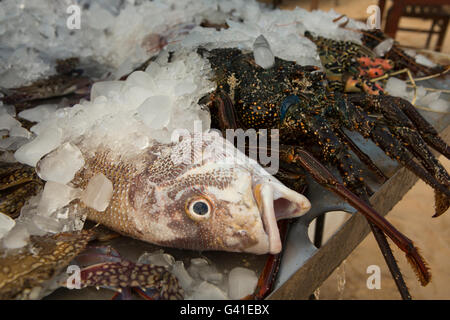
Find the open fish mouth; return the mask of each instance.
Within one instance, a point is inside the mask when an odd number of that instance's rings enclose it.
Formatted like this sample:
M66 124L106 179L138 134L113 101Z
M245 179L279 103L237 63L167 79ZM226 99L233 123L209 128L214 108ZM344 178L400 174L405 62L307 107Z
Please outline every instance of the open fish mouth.
M266 182L261 184L257 184L253 190L255 199L258 205L265 232L268 237L268 244L269 248L268 252L271 254L276 254L280 252L282 247L282 244L277 224L278 220L298 217L306 213L311 207L309 200L304 196L286 187L279 183L270 182Z

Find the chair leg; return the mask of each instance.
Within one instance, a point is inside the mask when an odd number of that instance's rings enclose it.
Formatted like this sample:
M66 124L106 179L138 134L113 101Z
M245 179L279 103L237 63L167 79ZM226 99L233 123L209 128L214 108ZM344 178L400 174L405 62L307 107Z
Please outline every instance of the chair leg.
M440 52L442 50L442 46L444 41L447 29L449 22L449 17L447 17L442 20L441 30L440 28L440 30L438 40L436 44L435 51L436 51Z
M405 5L405 0L397 0L399 1L395 1L391 8L389 9L388 14L386 18L385 33L390 37L394 39L395 39L396 34L398 29L399 21L404 11Z
M428 33L428 34L425 47L427 48L425 49L429 49L430 42L432 37L434 33L435 26L436 26L438 22L437 19L433 19L431 28L430 29Z
M383 20L383 15L386 4L386 0L379 0L378 3L378 5L380 9L380 22L384 21Z

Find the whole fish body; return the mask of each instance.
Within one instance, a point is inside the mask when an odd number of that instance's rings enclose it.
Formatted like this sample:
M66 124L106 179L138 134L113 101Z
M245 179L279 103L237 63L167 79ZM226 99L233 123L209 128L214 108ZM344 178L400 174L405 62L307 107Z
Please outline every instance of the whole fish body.
M281 242L276 220L285 218L296 217L305 213L310 207L309 201L302 195L287 188L267 172L255 161L247 157L226 140L217 134L212 132L184 138L178 143L165 144L157 143L133 155L117 153L107 148L100 147L87 152L84 148L85 165L76 175L72 182L73 187L84 189L91 179L99 174L104 174L113 184L113 194L105 211L101 212L88 207L78 200L78 205L88 211L87 218L100 223L122 234L159 245L198 250L217 250L260 254L269 253L275 254L281 251ZM179 161L184 156L185 161Z

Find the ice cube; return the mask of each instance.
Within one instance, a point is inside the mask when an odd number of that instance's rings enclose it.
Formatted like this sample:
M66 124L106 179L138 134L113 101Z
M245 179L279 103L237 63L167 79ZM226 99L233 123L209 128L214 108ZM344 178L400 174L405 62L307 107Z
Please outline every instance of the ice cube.
M31 134L28 130L24 128L19 126L16 126L10 129L9 135L12 137L21 137L26 139L30 139L31 138Z
M152 129L161 129L165 127L169 124L170 118L171 113L173 105L172 98L168 96L152 96L147 99L139 106L138 111L139 118L143 121L145 125Z
M223 279L223 274L217 271L217 270L214 266L210 265L208 261L204 259L200 258L194 258L196 259L191 259L191 263L188 269L188 271L194 278L204 280L215 284L219 284Z
M15 157L19 162L27 164L34 167L41 158L43 156L56 148L60 145L62 137L62 130L58 128L49 128L45 130L38 136L35 139L19 148L15 153Z
M441 99L437 99L429 104L429 108L435 111L442 112L448 112L450 107L448 101Z
M46 156L37 163L36 171L40 178L46 181L54 181L65 185L73 179L77 171L83 167L85 162L80 150L74 145L68 142L64 144L57 149Z
M6 130L10 131L13 127L21 127L21 123L10 115L4 111L2 109L2 112L0 112L0 130L6 129Z
M113 15L108 11L104 9L98 4L95 2L90 5L90 7L87 16L87 22L89 26L95 29L99 29L102 30L107 28L113 24L115 19Z
M0 213L0 239L4 237L15 225L16 224L15 220L6 215L2 213Z
M113 192L113 186L111 181L103 174L99 173L92 178L88 183L87 187L82 193L80 198L83 203L87 206L101 212L105 211L108 206L112 196Z
M201 269L209 266L209 265L208 261L202 258L193 258L195 259L191 259L189 268L188 269L189 274L194 278L198 279L202 278L200 276Z
M254 271L249 269L240 267L236 267L229 272L228 279L228 294L231 299L240 299L245 297L253 293L257 285L258 279Z
M430 68L432 68L436 67L436 64L423 55L421 54L417 54L415 57L415 61L418 63Z
M427 93L426 89L422 86L417 86L416 89L416 95L417 101L418 101L424 97L425 97Z
M90 100L93 101L98 97L100 96L104 96L108 97L109 96L111 92L120 92L124 83L123 81L100 81L102 82L97 82L93 84L91 91Z
M44 216L49 216L57 210L63 207L69 203L80 195L80 190L72 188L64 184L58 183L59 182L48 181L45 185L44 189L42 193L41 199L38 205L38 214Z
M52 217L48 217L39 215L34 215L36 216L32 217L32 221L35 225L38 228L46 233L58 233L62 231L64 227L64 224L58 219Z
M134 87L129 87L125 89L124 88L123 96L126 103L125 107L128 109L133 110L140 106L145 102L147 98L151 97L154 93L152 91L138 86L132 86Z
M273 53L268 42L264 36L260 34L256 39L253 46L253 53L256 64L260 66L265 69L269 69L273 66L275 62L275 58Z
M410 97L406 89L406 82L396 78L391 78L390 77L386 84L385 89L388 93L390 95L398 97L406 98Z
M140 256L138 260L138 263L145 264L152 264L157 266L161 266L169 268L170 267L175 263L175 261L174 257L170 255L165 253L161 250L160 250L150 253L145 253Z
M154 80L153 79L148 73L141 71L135 71L129 75L126 81L127 84L131 86L139 86L149 90L153 91L156 89L156 85Z
M12 137L11 135L11 137L0 139L0 149L3 150L15 151L16 150L25 144L29 142L29 140L23 137Z
M185 292L189 291L194 283L194 279L190 276L186 269L185 270L184 263L181 261L177 261L173 264L171 272L178 280L180 285L185 291Z
M174 91L176 95L181 96L186 94L190 94L195 91L197 87L193 80L185 80L187 81L182 81L176 85Z
M439 99L441 93L437 91L438 92L430 92L426 94L426 95L422 97L417 101L417 105L425 107L429 107L430 105L431 104Z
M54 104L44 104L30 109L24 110L18 114L19 117L29 121L36 122L40 122L47 119L55 112L58 107L58 105Z
M199 286L195 288L193 293L192 294L188 299L197 300L228 300L226 293L216 286L205 281L203 281Z
M30 236L28 231L25 225L23 224L18 224L14 227L13 227L7 235L3 237L3 246L8 249L14 249L21 248L26 245L27 245L29 237Z
M394 40L391 38L389 38L379 43L373 50L375 53L377 55L381 57L385 55L385 53L389 51L394 43Z

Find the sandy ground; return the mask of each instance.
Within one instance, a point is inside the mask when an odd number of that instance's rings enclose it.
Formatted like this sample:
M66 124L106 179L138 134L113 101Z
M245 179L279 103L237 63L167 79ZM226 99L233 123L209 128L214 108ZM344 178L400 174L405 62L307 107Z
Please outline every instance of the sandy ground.
M415 242L429 264L433 275L432 282L426 287L421 287L402 252L390 243L400 267L403 273L413 299L450 299L450 219L449 212L438 218L431 218L433 213L434 197L433 190L420 180L392 210L387 216L388 220ZM322 285L317 292L319 299L400 299L396 287L372 234L369 235ZM366 8L372 4L377 4L376 0L319 0L319 9L327 11L331 8L352 18L363 20L367 19ZM396 40L403 45L409 46L424 47L426 40L426 35L399 31ZM366 283L368 278L371 274L366 273L367 267L374 264L381 268L381 289L368 289ZM420 20L403 18L399 25L405 27L412 27L429 28L431 23ZM343 215L334 214L327 217L325 234L331 235L333 231L332 224L342 222ZM281 8L288 9L298 6L309 9L310 1L283 0ZM450 30L447 33L442 52L450 54ZM450 162L441 156L440 161L445 164L447 170L450 170ZM431 48L434 48L435 38L431 41Z

